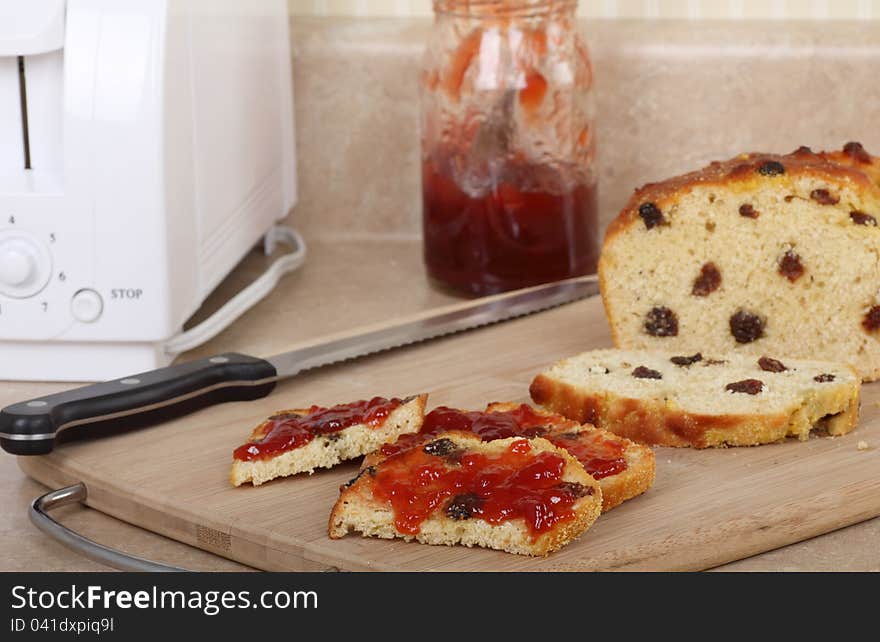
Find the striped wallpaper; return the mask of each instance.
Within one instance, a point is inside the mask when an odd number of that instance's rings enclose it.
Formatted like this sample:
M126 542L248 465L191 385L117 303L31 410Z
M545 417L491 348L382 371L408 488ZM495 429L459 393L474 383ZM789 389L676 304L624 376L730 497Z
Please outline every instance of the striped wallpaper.
M880 0L579 0L579 16L604 18L675 18L710 19L880 19ZM397 16L423 16L431 14L431 0L288 0L291 11L294 15Z

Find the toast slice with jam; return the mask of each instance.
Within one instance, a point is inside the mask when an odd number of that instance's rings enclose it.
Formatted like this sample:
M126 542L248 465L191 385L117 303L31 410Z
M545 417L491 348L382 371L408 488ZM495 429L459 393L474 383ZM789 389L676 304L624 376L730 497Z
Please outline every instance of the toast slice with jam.
M404 434L417 432L421 428L427 396L423 394L405 399L376 397L371 399L326 407L313 406L309 408L281 411L263 422L253 430L248 441L234 451L230 480L235 487L249 482L256 486L272 479L332 467L343 461L359 457Z
M328 536L337 540L353 530L369 537L414 540L427 544L478 546L525 555L542 556L559 549L579 536L592 525L601 512L602 490L598 483L573 456L544 439L514 437L486 442L472 433L452 431L420 445L405 449L365 468L343 488L330 516Z
M427 414L419 432L404 435L366 456L362 467L373 465L390 455L419 444L423 444L450 430L463 431L475 434L485 441L513 437L543 437L558 447L562 447L578 459L588 473L598 481L602 489L603 513L646 491L653 483L655 475L655 456L652 449L588 424L583 424L550 411L512 402L490 403L485 411L467 411L444 407L440 407Z

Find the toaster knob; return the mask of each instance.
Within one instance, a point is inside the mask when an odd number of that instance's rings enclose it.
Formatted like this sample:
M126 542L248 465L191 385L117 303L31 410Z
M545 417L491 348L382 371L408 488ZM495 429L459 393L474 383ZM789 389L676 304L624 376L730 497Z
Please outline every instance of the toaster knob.
M19 286L30 279L35 269L33 258L27 253L22 251L17 247L10 247L3 249L0 253L0 282L7 286L14 287Z
M45 287L51 275L51 257L47 248L35 238L25 232L0 232L0 294L15 298L25 298L35 295Z

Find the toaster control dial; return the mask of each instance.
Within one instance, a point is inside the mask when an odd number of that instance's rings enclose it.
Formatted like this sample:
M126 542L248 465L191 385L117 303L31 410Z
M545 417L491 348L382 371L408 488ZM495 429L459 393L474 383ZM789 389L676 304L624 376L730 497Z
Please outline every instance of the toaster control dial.
M48 283L52 268L51 256L47 247L37 239L26 232L12 231L0 232L0 294L14 298L27 298L40 292Z

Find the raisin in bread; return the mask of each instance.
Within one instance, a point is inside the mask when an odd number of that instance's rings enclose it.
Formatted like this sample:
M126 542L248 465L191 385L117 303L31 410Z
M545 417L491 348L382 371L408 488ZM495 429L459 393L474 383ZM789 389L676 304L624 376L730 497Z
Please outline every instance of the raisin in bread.
M843 152L816 154L804 147L787 156L747 154L722 163L717 162L700 171L640 188L608 229L598 269L602 295L615 344L620 348L674 351L740 352L850 362L865 381L880 377L880 215L880 162L853 142Z
M364 455L405 433L417 432L422 424L427 395L420 395L406 399L386 399L377 397L370 400L337 405L329 408L314 406L310 408L281 411L262 423L253 430L248 441L234 451L230 480L234 487L249 482L256 486L272 479L334 466L343 461Z
M484 412L479 412L440 407L427 414L419 433L406 434L365 457L361 468L374 466L391 454L413 447L420 446L439 437L451 426L457 431L471 432L485 441L516 436L531 438L539 436L566 450L580 462L588 473L598 481L602 491L603 513L644 492L653 484L655 474L655 457L652 449L588 424L581 424L556 413L513 402L490 403Z
M530 387L531 396L536 403L580 422L589 422L635 441L659 445L705 447L732 445L754 445L773 442L792 435L805 440L814 428L822 429L832 436L851 432L858 422L860 381L852 367L844 364L731 354L710 356L697 353L690 355L643 351L595 350L561 361L536 377Z
M414 540L427 544L479 546L525 555L542 556L560 548L581 535L600 515L603 494L598 483L573 456L543 439L511 438L485 442L471 433L449 432L425 445L404 450L362 470L357 477L344 486L330 516L329 537L338 539L353 531L372 537Z

